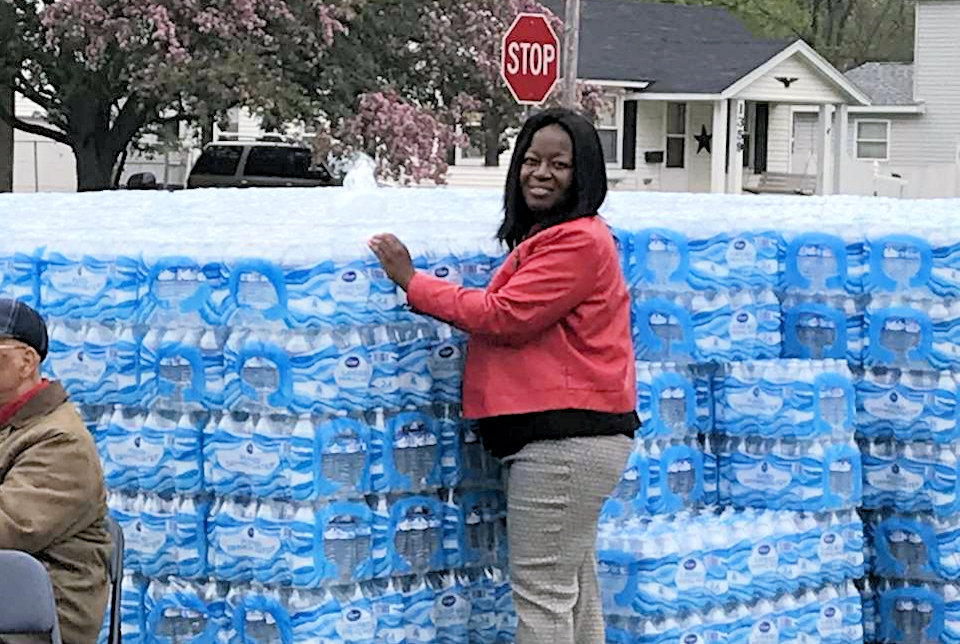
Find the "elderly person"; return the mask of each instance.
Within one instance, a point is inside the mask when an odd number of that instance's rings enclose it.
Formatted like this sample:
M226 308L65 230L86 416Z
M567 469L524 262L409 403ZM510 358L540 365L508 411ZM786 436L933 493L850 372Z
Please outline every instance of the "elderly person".
M107 601L110 540L104 522L106 507L102 473L94 441L60 384L41 379L38 367L47 354L48 339L45 324L36 311L18 301L0 299L0 549L24 550L42 562L49 572L56 601L63 642L70 644L91 644L96 641Z

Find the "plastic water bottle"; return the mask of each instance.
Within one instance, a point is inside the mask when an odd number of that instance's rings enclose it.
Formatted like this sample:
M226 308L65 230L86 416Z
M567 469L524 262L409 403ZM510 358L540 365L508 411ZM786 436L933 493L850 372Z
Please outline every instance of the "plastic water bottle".
M321 491L325 496L348 497L356 497L368 488L370 453L370 429L359 419L344 415L324 420L317 429L321 452L319 472Z
M154 455L149 461L145 460L139 469L139 488L158 494L170 494L175 490L176 470L174 452L175 448L177 423L176 416L172 417L168 414L164 414L152 409L147 415L141 430L141 450L144 455Z
M404 644L406 635L404 625L404 599L397 580L393 578L374 579L364 583L361 587L365 595L371 602L376 623L376 628L374 640L386 644Z
M425 411L402 411L388 419L388 431L391 438L393 474L391 488L396 491L421 491L439 485L440 443L435 419Z

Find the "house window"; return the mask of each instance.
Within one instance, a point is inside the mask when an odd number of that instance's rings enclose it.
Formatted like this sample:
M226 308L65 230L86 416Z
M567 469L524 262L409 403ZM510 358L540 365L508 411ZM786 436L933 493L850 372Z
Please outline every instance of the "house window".
M861 120L856 122L856 159L861 160L874 160L885 161L889 159L889 138L890 122L885 120Z
M666 168L685 168L686 114L686 103L667 103L666 153Z
M597 119L597 129L604 154L605 162L611 164L618 163L619 159L618 149L619 135L618 101L615 96L604 97L603 103L598 112Z

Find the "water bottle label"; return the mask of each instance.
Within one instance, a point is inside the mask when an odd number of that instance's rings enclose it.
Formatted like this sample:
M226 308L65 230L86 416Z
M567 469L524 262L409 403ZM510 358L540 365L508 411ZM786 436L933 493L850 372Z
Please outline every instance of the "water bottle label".
M461 371L461 351L458 345L451 343L444 343L434 348L427 360L427 367L430 374L434 379L459 378Z
M757 250L753 243L742 237L736 237L730 241L725 254L725 259L727 264L731 269L746 268L751 268L755 266L757 259Z
M764 619L755 624L752 629L748 640L749 644L778 644L780 641L780 634L776 624L769 620Z
M89 386L100 381L103 377L107 370L107 351L98 352L82 349L77 349L75 355L64 360L59 360L56 367L56 376L60 379L74 379L87 382ZM116 357L111 352L110 358Z
M359 355L349 354L340 359L334 371L334 379L338 387L351 389L364 388L368 387L373 375L373 368L369 361Z
M140 521L134 523L133 530L124 530L125 547L133 552L154 554L159 553L166 543L168 538L168 533L164 530L151 530Z
M344 642L365 642L372 641L376 634L376 620L370 610L354 607L349 607L342 612L336 627L336 632Z
M777 549L772 544L762 543L754 547L747 563L749 569L752 574L757 576L776 572L779 565L779 555Z
M276 471L280 464L280 455L272 451L265 451L256 446L252 441L233 448L217 450L216 456L219 466L225 470L244 474L266 476Z
M703 588L706 578L706 569L701 560L694 558L688 558L681 561L678 565L674 580L676 587L680 590L686 590L694 588Z
M370 292L370 281L368 276L361 270L355 267L347 267L337 273L330 287L330 295L336 302L361 304L366 303Z
M463 281L460 270L454 261L442 261L430 267L430 272L436 277L447 281L457 285L462 285Z
M885 491L914 493L924 487L924 476L910 471L896 463L891 463L878 469L873 469L866 472L865 477L868 484L877 489Z
M863 403L863 408L873 416L879 419L905 421L914 420L920 417L924 410L923 402L912 400L897 391L884 391L881 396L864 398Z
M434 612L433 619L437 628L449 628L459 626L464 626L468 623L471 613L471 604L467 598L455 593L446 593L437 598L434 605Z
M63 293L91 296L99 293L107 286L109 279L107 272L98 271L94 272L83 266L83 264L78 263L73 265L59 266L52 264L48 264L44 273L44 279L49 282L52 287ZM114 273L116 268L112 266Z
M758 324L757 318L749 311L745 310L739 310L734 312L731 318L729 329L729 333L731 341L741 341L755 338L757 334Z
M844 540L840 534L836 532L830 531L822 535L820 541L818 548L818 558L824 562L831 561L844 558L845 554L844 547Z
M760 490L780 491L789 486L792 481L792 476L791 472L780 469L767 462L762 462L737 471L735 477L738 482L745 487Z
M221 528L219 532L219 549L224 553L232 557L239 558L268 559L279 553L281 548L281 540L276 537L264 534L251 526L242 526L238 528L229 529Z
M817 623L817 631L821 636L826 637L837 634L843 630L843 613L837 606L831 605L827 605L821 609Z
M114 463L132 467L152 467L158 465L165 453L164 445L145 440L140 436L134 435L119 441L109 441L106 445L106 449L109 460Z
M744 415L749 416L757 415L768 416L776 414L783 407L783 397L765 392L759 385L744 391L731 393L726 397L727 403L731 408Z

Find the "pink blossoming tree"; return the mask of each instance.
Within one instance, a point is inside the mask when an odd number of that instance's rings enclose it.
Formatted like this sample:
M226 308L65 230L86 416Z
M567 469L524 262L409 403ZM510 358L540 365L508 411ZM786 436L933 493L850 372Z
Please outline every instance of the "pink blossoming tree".
M344 112L329 111L329 127L320 135L320 147L339 153L361 150L376 157L379 176L407 182L425 179L441 183L447 168L447 155L453 145L465 145L468 135L484 150L487 165L496 165L498 156L507 146L507 132L519 125L524 110L515 103L500 76L500 49L503 35L518 13L525 11L548 14L557 33L562 34L562 22L537 0L422 0L418 2L397 2L393 0L368 0L353 22L349 35L336 38L330 57L339 64L327 70L329 86L343 97ZM595 114L600 104L598 87L581 87L579 105L587 114ZM457 124L477 126L466 130L467 134L456 134ZM559 89L550 99L550 104L559 103Z

